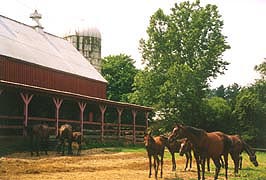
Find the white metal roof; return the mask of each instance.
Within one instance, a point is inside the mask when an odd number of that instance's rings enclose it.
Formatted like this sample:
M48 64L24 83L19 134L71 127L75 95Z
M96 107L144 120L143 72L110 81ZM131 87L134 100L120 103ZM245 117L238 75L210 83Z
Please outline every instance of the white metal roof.
M55 36L45 32L41 29L35 29L32 27L0 15L0 54L43 66L62 71L74 74L99 81L107 82L97 70L90 64L86 58L81 55L72 44L62 38Z

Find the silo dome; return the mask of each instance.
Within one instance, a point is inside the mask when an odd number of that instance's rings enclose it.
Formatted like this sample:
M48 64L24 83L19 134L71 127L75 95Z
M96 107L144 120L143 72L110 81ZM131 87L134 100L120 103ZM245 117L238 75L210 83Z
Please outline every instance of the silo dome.
M76 28L72 28L67 32L66 33L65 37L66 36L76 35L81 36L86 36L95 37L101 39L101 34L99 30L97 28L93 27L88 27L86 28L82 27L78 27Z

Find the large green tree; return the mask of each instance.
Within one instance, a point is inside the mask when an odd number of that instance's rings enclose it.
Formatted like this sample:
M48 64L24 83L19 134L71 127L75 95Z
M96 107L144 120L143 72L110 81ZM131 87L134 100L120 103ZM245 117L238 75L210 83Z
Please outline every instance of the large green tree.
M192 3L187 1L179 4L175 4L170 13L166 15L162 9L157 10L151 17L149 26L147 30L148 38L140 40L140 49L142 53L143 62L146 66L144 70L137 75L134 82L135 90L131 97L132 102L139 103L145 105L150 105L163 114L165 119L171 121L182 121L191 124L197 125L198 120L202 118L201 108L202 100L206 95L205 91L209 86L210 80L223 73L226 68L227 62L223 60L222 55L225 50L230 48L226 41L226 37L222 34L223 22L218 12L217 6L208 4L202 8L199 1Z
M120 54L118 55L110 55L106 57L103 59L102 68L102 74L107 81L108 81L107 92L107 98L111 100L117 101L128 102L128 95L133 92L132 88L133 86L134 78L138 71L134 65L135 61L129 56L124 54Z

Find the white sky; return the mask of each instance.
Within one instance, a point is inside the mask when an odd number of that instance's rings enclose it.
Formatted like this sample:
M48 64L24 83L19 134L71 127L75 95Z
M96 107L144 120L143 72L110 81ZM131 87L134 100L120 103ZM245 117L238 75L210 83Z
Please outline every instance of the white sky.
M34 22L28 17L36 8L42 15L41 23L44 27L45 31L55 35L62 36L71 29L78 27L96 27L100 30L102 37L102 57L109 55L116 55L122 53L129 55L137 62L135 66L140 67L141 63L141 55L138 50L139 46L139 40L146 37L146 30L149 24L150 17L158 8L162 8L167 14L175 2L180 2L180 0L74 0L1 0L0 13L2 15L26 24L34 25ZM224 59L231 63L224 75L217 78L212 84L213 88L222 84L226 86L235 82L243 86L253 82L258 76L254 70L254 66L260 64L266 56L266 0L201 0L202 4L210 3L218 5L219 11L224 21L224 34L228 37L227 41L232 48L224 53Z

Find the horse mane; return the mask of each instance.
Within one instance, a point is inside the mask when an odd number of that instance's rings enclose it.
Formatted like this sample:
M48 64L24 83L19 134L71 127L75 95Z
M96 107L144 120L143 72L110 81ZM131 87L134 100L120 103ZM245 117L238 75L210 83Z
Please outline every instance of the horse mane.
M255 155L255 151L253 151L251 147L242 139L241 140L243 144L243 148L247 153L249 156L254 156Z
M206 131L202 129L197 128L189 126L185 126L192 134L198 137L199 137L206 133Z

